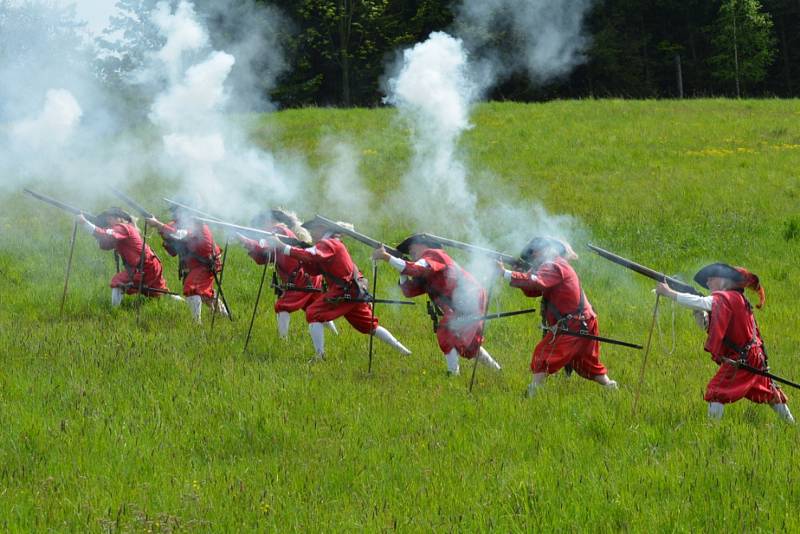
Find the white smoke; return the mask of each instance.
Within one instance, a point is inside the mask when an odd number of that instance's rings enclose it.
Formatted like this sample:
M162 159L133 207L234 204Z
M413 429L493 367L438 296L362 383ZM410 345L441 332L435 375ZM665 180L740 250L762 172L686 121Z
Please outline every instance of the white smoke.
M162 170L179 181L184 195L204 197L205 202L214 201L214 212L239 220L247 220L270 204L290 202L298 194L307 174L301 161L280 161L272 154L257 147L249 141L246 130L226 113L232 89L226 84L237 60L227 52L210 49L210 39L190 3L182 0L173 12L165 1L158 4L152 18L166 39L165 46L154 55L154 64L148 65L142 74L169 72L167 85L152 103L149 118L162 134L163 154L160 159Z
M400 201L394 203L406 217L410 216L422 226L435 227L444 223L469 225L474 218L477 200L467 181L467 170L458 152L458 143L462 134L470 127L469 114L477 96L477 87L468 75L468 58L461 41L441 32L435 32L425 41L404 52L399 72L388 81L386 102L395 105L410 129L413 151L410 169L401 180Z
M588 44L588 38L583 31L583 22L592 5L592 0L464 0L458 9L455 26L457 35L461 36L481 61L482 68L488 77L487 86L514 72L524 70L532 81L539 83L567 74L576 66L585 61L584 51Z
M351 223L358 224L374 219L371 193L365 186L359 170L360 160L357 150L353 145L327 136L321 140L320 145L325 151L330 162L322 168L325 205L324 213L329 213L333 216L344 219Z
M73 136L83 113L81 108L72 93L64 89L52 89L47 91L43 108L36 117L24 119L13 123L10 128L11 142L19 147L36 151L47 150L56 150L68 142Z

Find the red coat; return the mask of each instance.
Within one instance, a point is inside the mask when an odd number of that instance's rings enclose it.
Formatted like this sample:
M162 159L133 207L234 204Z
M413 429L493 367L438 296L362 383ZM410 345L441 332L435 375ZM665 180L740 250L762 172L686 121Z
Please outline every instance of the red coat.
M185 235L181 236L182 232L178 229L175 221L171 221L159 230L164 242L164 247L171 256L178 255L182 266L181 272L185 272L183 294L187 296L198 295L205 298L214 298L214 277L212 269L219 271L221 267L219 256L221 251L214 241L208 226L204 224L195 228L185 229Z
M130 223L120 223L108 228L96 227L93 234L102 250L115 250L121 258L125 268L111 279L110 287L126 288L126 293L131 294L137 293L139 284L142 279L140 268L143 240L136 226ZM162 264L148 244L145 248L144 267L144 278L143 285L150 288L167 290L167 286L163 276ZM149 292L145 290L143 293L149 296L161 296L156 292Z
M751 307L741 291L729 290L712 292L712 310L709 318L708 335L704 348L721 367L709 383L705 395L705 400L709 402L729 403L744 398L759 403L786 403L786 397L769 378L750 373L722 361L722 356L737 361L740 357L740 353L728 344L726 340L742 350L750 345L746 355L747 364L758 369L765 367L764 345L756 325Z
M283 285L291 284L297 287L303 287L322 288L322 279L321 275L312 276L305 272L303 265L299 260L283 254L281 247L277 250L267 247L262 247L257 240L245 239L243 243L249 254L260 266L270 260L275 263L277 275ZM288 289L283 291L279 298L275 301L274 309L276 313L285 312L293 312L301 309L305 310L313 301L320 297L321 293L306 292ZM273 233L295 238L297 237L289 228L281 223L267 230Z
M562 324L572 331L584 330L593 335L600 334L596 314L584 294L582 312L578 314L582 292L577 274L568 262L559 256L555 260L543 263L537 270L533 278L529 273L512 272L511 286L519 288L529 297L542 296L543 319L548 326L553 326L557 321L555 310L562 316L575 315L572 319L566 320ZM578 374L587 378L607 374L607 369L599 362L600 348L598 341L561 334L554 337L552 331L548 331L534 349L531 368L534 373L554 373L570 363ZM545 300L550 304L545 306Z
M355 299L360 295L356 281L362 275L352 260L346 246L337 238L327 238L319 241L310 249L291 247L290 256L301 261L304 265L304 270L312 274L323 274L328 289L306 309L306 318L309 323L330 321L343 316L360 332L369 333L378 327L378 317L373 317L371 307L366 302L328 302L328 299L335 299L347 295Z
M477 282L473 276L458 265L441 249L426 249L419 258L425 261L425 266L412 262L406 262L406 266L401 274L411 277L400 285L405 296L412 297L427 293L443 312L443 316L436 333L440 348L445 355L455 348L461 357L472 358L476 356L483 342L483 321L470 323L456 329L449 324L454 318L485 315L487 307L487 297L485 289Z

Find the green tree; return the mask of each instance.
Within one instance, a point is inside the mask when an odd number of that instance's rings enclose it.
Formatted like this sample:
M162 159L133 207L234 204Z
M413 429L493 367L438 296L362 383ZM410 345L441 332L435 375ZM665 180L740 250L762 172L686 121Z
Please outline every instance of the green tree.
M735 81L737 98L741 96L741 85L760 82L765 78L767 71L775 56L776 42L772 32L773 23L769 14L763 12L761 3L757 0L725 0L721 5L717 19L714 24L712 43L715 53L709 60L714 78L724 82Z

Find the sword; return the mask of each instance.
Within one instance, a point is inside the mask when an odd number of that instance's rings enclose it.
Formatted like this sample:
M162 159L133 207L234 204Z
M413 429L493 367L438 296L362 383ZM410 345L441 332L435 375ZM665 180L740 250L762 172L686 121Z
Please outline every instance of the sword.
M594 335L588 333L572 331L567 329L549 327L541 325L542 329L552 332L556 335L563 334L570 336L594 340L601 342L629 347L629 348L642 349L642 345L627 342Z

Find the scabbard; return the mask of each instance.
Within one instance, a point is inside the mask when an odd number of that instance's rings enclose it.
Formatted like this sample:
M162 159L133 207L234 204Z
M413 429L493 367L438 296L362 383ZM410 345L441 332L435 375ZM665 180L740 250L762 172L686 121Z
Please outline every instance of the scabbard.
M332 303L377 303L384 304L407 305L415 305L416 303L412 301L405 301L385 299L358 299L343 297L335 297L331 298L325 298L325 302Z
M293 291L305 293L321 293L324 291L320 288L309 287L295 286L285 286L278 284L271 284L272 288L282 291Z
M758 369L749 365L726 357L720 358L725 362L739 369L745 370L751 373L769 378L775 381L795 388L800 389L800 384L791 381L773 374L765 370Z
M529 309L519 310L508 312L500 312L479 316L455 317L449 323L451 326L456 328L470 324L489 320L500 319L513 316L532 313L536 311L536 309L533 308Z
M588 333L578 332L562 328L556 329L557 335L565 335L594 340L600 342L618 345L638 349L642 349L644 346L636 344L609 338L593 335ZM552 331L552 329L543 325L541 327L543 330Z

